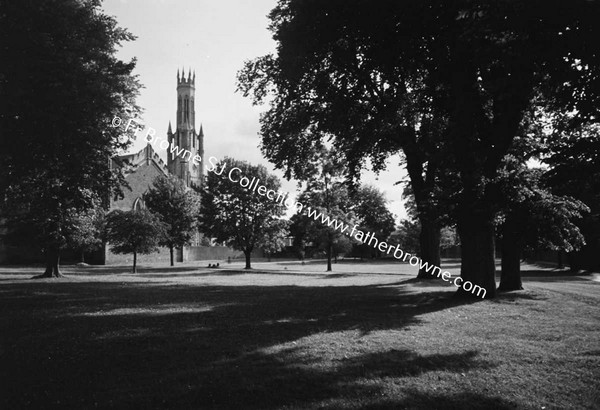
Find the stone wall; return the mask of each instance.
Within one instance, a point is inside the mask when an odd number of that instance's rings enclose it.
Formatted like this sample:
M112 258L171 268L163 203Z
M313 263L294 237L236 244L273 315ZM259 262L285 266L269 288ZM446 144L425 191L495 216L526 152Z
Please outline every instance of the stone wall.
M232 260L234 259L245 259L244 253L225 246L193 246L189 247L184 247L183 254L181 249L174 250L175 262L190 261L200 261L204 260L211 261L226 261L230 256ZM170 253L168 248L160 248L158 252L147 255L138 255L137 260L138 264L155 263L170 263ZM107 246L105 256L105 265L124 264L133 264L133 254L115 254L110 251L109 246ZM252 258L261 258L263 255L261 250L256 250L252 252Z
M187 260L191 261L204 260L226 260L230 257L233 259L245 259L244 253L225 246L216 246L212 247L202 246L194 246L186 248L187 254ZM252 258L262 257L262 253L259 249L252 252Z
M170 254L168 248L160 248L158 252L152 253L147 255L139 254L137 256L137 264L159 263L163 262L167 264L170 263ZM111 252L108 245L106 248L105 259L104 264L108 265L123 264L133 264L133 254L116 254ZM177 258L174 259L177 261Z

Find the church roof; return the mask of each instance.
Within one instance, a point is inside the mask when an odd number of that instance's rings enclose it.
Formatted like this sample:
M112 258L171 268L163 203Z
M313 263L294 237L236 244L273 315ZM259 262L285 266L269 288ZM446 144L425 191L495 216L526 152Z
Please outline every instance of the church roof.
M169 175L167 166L157 153L155 152L150 143L149 142L146 146L136 153L118 156L112 159L115 167L123 168L125 173L134 172L140 165L154 163L165 175Z

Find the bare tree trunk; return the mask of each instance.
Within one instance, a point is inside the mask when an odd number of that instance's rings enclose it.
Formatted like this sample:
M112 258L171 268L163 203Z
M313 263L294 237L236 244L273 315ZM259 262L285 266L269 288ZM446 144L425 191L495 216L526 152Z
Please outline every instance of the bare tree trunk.
M458 229L461 241L461 277L463 280L461 288L458 289L458 295L477 298L483 296L483 290L477 297L478 289L474 293L469 289L463 289L463 286L468 287L472 286L468 284L465 286L465 282L469 281L473 285L475 285L485 289L485 298L492 298L496 296L495 270L494 228L492 214L488 212L464 212L458 223Z
M133 272L134 274L137 273L137 254L134 250L133 255Z
M581 269L580 256L580 252L573 251L568 253L567 254L567 259L570 266L570 272L573 273L579 273Z
M558 258L557 264L557 268L559 269L563 269L564 267L564 265L562 251L558 250L560 251L557 251L557 260Z
M170 252L170 266L174 266L174 249L173 245L171 245L169 246Z
M333 271L332 270L332 248L331 241L328 234L327 252L327 272Z
M59 267L60 259L60 249L54 245L50 245L45 248L46 268L43 274L34 277L34 279L39 278L43 278L62 277Z
M435 223L424 218L421 219L420 244L420 257L422 261L434 266L441 266L440 248L441 228ZM418 273L417 278L426 279L432 279L436 277L430 274L434 268L430 268L427 272L427 267L424 263Z
M251 269L251 251L244 251L246 264L245 267L245 269Z
M518 230L518 222L512 220L509 214L504 224L502 231L502 251L501 274L500 284L498 290L503 291L523 290L520 272L521 254L520 234Z

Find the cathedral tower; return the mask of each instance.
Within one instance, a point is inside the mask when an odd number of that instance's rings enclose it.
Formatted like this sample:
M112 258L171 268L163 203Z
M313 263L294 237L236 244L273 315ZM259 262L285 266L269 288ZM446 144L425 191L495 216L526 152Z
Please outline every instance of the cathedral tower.
M181 76L178 69L177 76L177 106L176 129L173 133L170 121L167 134L170 147L167 151L167 166L170 173L177 176L183 180L187 186L195 186L200 187L202 183L204 161L203 136L202 124L198 132L195 129L195 71L193 75L189 70L187 80L182 69ZM176 152L180 150L188 150L192 155L181 155ZM196 155L203 159L199 163L193 159Z

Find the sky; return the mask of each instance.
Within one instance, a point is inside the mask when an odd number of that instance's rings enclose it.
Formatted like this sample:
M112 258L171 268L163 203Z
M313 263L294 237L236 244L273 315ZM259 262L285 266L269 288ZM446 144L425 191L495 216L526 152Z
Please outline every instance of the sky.
M123 44L117 55L124 60L137 59L135 72L143 86L137 101L144 111L143 118L146 125L157 130L157 136L165 139L169 120L175 129L177 70L185 69L186 77L189 69L196 72L195 95L196 129L202 124L204 133L204 160L212 156L220 159L227 156L265 166L281 178L283 190L294 194L297 185L296 181L287 181L260 153L259 119L260 113L267 110L267 106L253 106L251 100L235 92L236 73L243 67L244 61L275 52L275 44L268 29L268 13L276 4L276 0L105 0L102 7L107 14L115 17L120 26L128 29L138 39ZM386 195L389 210L399 219L407 217L400 196L404 185L394 185L397 181L406 180L406 172L397 165L399 157L389 161L388 170L377 176L371 172L363 172L362 182L374 185ZM143 139L139 138L129 152L137 151L145 145ZM157 150L166 162L166 151Z

